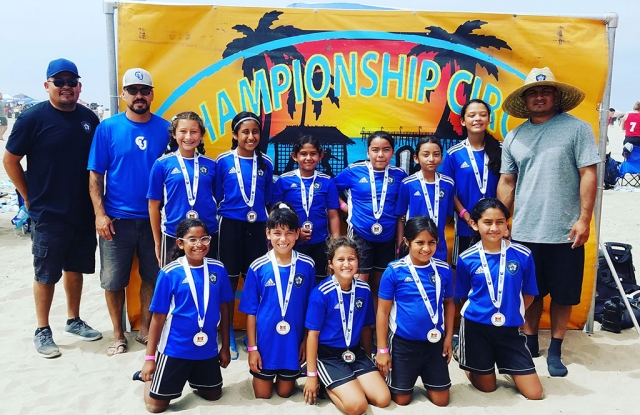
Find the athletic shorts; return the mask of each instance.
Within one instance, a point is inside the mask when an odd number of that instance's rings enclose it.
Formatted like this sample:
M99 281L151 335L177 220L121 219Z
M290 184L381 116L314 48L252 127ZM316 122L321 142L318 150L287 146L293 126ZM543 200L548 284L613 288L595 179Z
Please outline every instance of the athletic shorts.
M464 236L456 235L454 239L454 245L452 249L452 262L451 266L455 269L457 262L458 256L469 248L473 236Z
M459 332L459 365L461 369L480 375L487 375L495 372L496 365L500 374L519 375L526 375L536 373L534 363L529 350L526 345L526 336L520 332L519 327L496 326L477 323L462 317Z
M268 381L273 381L276 377L280 380L285 381L295 381L301 374L300 370L280 369L270 370L272 369L261 369L261 372L258 373L250 370L250 374L254 376L255 378Z
M249 267L254 260L267 253L266 222L259 222L249 223L249 222L220 217L219 220L218 243L218 258L224 264L230 278L236 277L241 273L246 275Z
M326 242L322 242L314 244L308 244L296 245L295 250L301 253L305 254L309 256L314 260L316 269L316 278L323 278L327 276L327 265L328 263L326 251Z
M162 236L161 253L162 257L161 258L162 266L164 266L171 261L172 254L174 249L178 249L176 243L177 239L169 235L163 233ZM211 241L209 246L209 250L206 257L214 259L219 259L217 258L218 252L218 237L217 233L213 233L215 234L211 234Z
M542 300L546 295L550 295L554 302L560 305L572 306L580 303L583 279L585 254L583 246L573 249L571 247L572 243L560 244L550 244L523 242L519 242L529 248L532 252L536 269L536 277L539 294L535 298L534 302Z
M8 126L8 121L6 117L4 116L0 116L0 126Z
M155 244L149 219L123 219L110 217L115 231L112 235L112 241L99 237L100 258L101 268L100 272L101 288L110 291L122 290L128 285L134 256L136 253L139 261L139 273L142 280L155 285L159 270L159 266L155 253Z
M389 241L385 242L374 242L366 240L354 232L353 237L360 247L359 269L358 270L359 273L370 273L372 269L383 271L385 270L390 262L395 260L395 250L396 244L393 238Z
M94 220L81 224L73 224L56 221L34 221L31 234L33 261L36 281L43 284L55 284L60 280L63 271L91 274L95 272L96 231Z
M318 376L325 387L330 390L354 380L360 376L370 372L377 371L377 367L360 346L356 346L350 349L355 354L356 360L351 363L346 363L342 358L342 354L348 349L337 348L319 344L318 348L317 363Z
M191 388L201 390L212 390L221 389L223 382L220 367L219 356L204 360L190 360L171 357L158 352L156 364L156 370L153 376L150 388L149 396L154 399L161 400L171 400L180 397L184 388L185 383L188 381Z

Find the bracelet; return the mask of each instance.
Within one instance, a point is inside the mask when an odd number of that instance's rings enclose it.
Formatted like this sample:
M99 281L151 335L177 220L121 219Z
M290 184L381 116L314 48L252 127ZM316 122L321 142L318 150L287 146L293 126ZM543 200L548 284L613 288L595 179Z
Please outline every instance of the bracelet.
M349 205L346 204L348 203L343 202L340 205L340 209L342 210Z
M248 346L247 349L249 352L254 351L258 351L258 347L256 346Z
M144 359L146 361L156 361L156 356L154 355L146 355Z
M387 348L382 348L384 349L378 348L377 351L378 354L385 354L389 353L389 349Z
M467 213L467 209L462 209L464 210L460 211L459 216L461 218L463 218L465 212L466 213Z
M307 377L317 377L318 375L317 371L307 371L306 374Z

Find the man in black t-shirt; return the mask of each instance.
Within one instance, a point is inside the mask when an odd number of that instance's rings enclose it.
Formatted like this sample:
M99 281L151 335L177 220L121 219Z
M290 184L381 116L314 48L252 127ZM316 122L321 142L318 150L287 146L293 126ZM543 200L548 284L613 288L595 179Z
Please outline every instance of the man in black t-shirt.
M101 339L102 334L88 326L79 316L80 301L83 281L83 273L94 273L96 242L93 210L89 192L88 156L94 133L99 121L92 111L77 103L81 89L77 67L74 63L65 59L57 59L49 63L44 84L50 100L35 105L17 118L6 146L3 161L6 172L22 196L34 225L32 229L32 248L35 275L34 294L36 307L37 327L33 340L37 352L46 359L59 356L60 352L53 339L49 321L49 314L56 284L64 274L68 317L64 334L90 341ZM20 162L26 156L28 180Z

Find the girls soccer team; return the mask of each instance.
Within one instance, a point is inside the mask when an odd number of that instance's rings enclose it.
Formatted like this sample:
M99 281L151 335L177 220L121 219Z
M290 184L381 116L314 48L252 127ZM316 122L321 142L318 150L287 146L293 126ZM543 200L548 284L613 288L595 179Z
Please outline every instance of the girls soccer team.
M392 400L401 405L408 404L419 375L430 399L437 406L448 405L450 382L447 363L454 356L475 388L488 392L496 389L495 364L503 374L512 375L517 388L527 398L540 400L543 391L523 336L518 333L525 310L536 292L534 265L527 247L505 241L509 212L495 197L496 148L487 130L490 107L478 99L463 107L461 122L469 138L449 151L444 174L436 171L443 159L441 143L436 138L420 138L413 157L420 169L411 176L389 165L394 152L394 138L380 130L368 139L368 160L350 165L334 179L315 170L324 153L317 139L305 135L295 144L291 156L299 167L272 184L273 164L259 149L261 120L253 113L241 112L232 121L233 147L213 161L197 150L205 131L201 118L195 113L180 113L172 121L171 132L176 150L157 161L151 174L149 201L158 258L163 265L151 307L154 314L141 378L146 382L144 399L149 411L160 412L180 394L187 380L207 400L221 397L221 369L238 356L233 329L233 301L240 273L246 278L239 310L247 314L248 361L256 398L270 398L274 387L280 397L290 397L305 366L304 401L315 404L322 384L331 400L346 414L364 413L369 403L384 408ZM459 255L455 295L463 301L460 337L454 335L454 278L447 256L444 228L455 209L462 220L456 227L460 251L470 244L467 226L475 232L476 243ZM340 236L339 208L347 213L348 237ZM373 325L376 329L377 353L372 354ZM164 205L165 221L160 231L160 203ZM456 186L452 176L470 184L464 188ZM219 330L222 344L219 354L216 336ZM345 191L346 203L338 198L338 191ZM472 165L474 180L469 177L468 166ZM173 245L172 261L165 260Z

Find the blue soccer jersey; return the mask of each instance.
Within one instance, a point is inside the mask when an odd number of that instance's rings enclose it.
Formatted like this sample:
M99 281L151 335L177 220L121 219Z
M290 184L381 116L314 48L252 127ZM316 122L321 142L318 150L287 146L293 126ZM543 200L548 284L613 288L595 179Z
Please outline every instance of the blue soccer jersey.
M269 253L259 258L252 263L247 274L239 307L239 311L256 316L257 344L262 360L263 368L273 370L280 369L299 370L298 351L304 335L304 324L309 296L315 284L315 265L311 258L303 254L298 254L293 285L290 299L284 320L290 325L290 330L287 334L282 335L276 332L276 327L282 318L275 278ZM279 266L281 284L283 299L286 293L288 280L290 273L290 266Z
M422 215L431 217L428 210L423 189L420 178L423 172L419 171L404 179L401 184L396 211L397 216L406 215L406 220L416 216ZM447 261L447 245L445 236L446 218L453 215L454 207L454 180L445 175L437 173L440 178L439 183L439 202L437 228L438 226L438 241L437 250L434 257L443 261ZM435 182L426 182L426 186L431 208L435 210Z
M149 174L154 163L163 153L170 139L168 130L171 123L153 114L148 122L140 123L129 120L124 112L108 118L101 122L97 127L91 149L87 169L105 176L105 191L103 202L106 214L117 218L130 219L149 219L148 202L146 195L149 185Z
M423 341L428 339L427 334L434 326L433 322L407 264L410 259L406 257L395 261L391 262L381 277L380 286L378 295L380 299L392 301L392 306L389 317L389 330L405 339ZM438 294L438 305L436 309L436 286L435 273L430 263L424 266L414 266L428 297L433 310L437 312L438 318L436 327L443 335L445 331L444 308L444 299L453 297L453 277L451 269L447 263L434 258L433 262L436 266L441 282L440 290Z
M442 173L452 178L456 184L455 193L464 208L471 211L477 202L481 199L487 197L496 197L499 175L490 170L488 171L486 193L483 195L479 188L469 156L465 148L464 141L448 149L443 164ZM476 162L480 178L484 177L484 150L473 151ZM461 236L469 236L473 235L473 231L464 220L458 220L456 233Z
M186 259L182 257L168 264L160 270L150 308L151 312L167 315L158 346L158 351L172 357L191 360L202 360L209 359L218 355L217 334L217 326L220 319L220 304L234 300L234 298L227 272L222 263L206 257L209 275L208 280L210 289L209 300L203 331L208 337L207 343L203 346L196 346L193 341L194 336L200 331L198 324L198 313L182 263ZM190 268L192 273L198 298L198 306L202 317L204 309L204 266Z
M219 204L218 212L220 216L245 222L250 211L257 212L257 222L265 222L268 216L266 205L272 203L273 165L271 160L267 155L262 155L265 167L263 170L258 163L257 174L257 180L253 208L249 207L243 198L239 185L232 151L228 151L219 155L216 160L215 189L215 197ZM239 157L240 168L246 197L250 198L251 192L253 158Z
M512 242L506 249L506 266L502 302L499 311L505 316L505 326L513 326L518 327L524 323L524 315L525 309L523 295L538 295L533 256L528 248L520 244ZM456 279L455 294L456 298L468 298L461 310L461 316L477 323L491 325L491 316L498 311L492 303L478 249L480 245L476 244L464 252L459 256L456 268ZM490 272L495 296L496 295L499 272L500 253L485 253Z
M309 191L312 181L314 185L314 190L312 203L308 217L303 207L301 193L301 182L300 177L293 171L282 174L275 184L272 199L273 202L284 201L292 205L299 217L299 223L300 227L307 219L313 223L312 234L310 240L304 243L298 242L298 244L313 244L323 242L329 237L328 226L328 210L338 210L340 204L336 187L331 177L322 173L318 173L314 181L312 177L306 178L302 178L305 188L307 200L309 199Z
M326 278L318 285L314 289L311 294L306 316L305 327L310 330L319 331L319 343L328 346L339 348L349 348L359 344L362 329L366 326L375 325L375 316L372 297L369 285L361 280L355 278L355 301L351 343L347 346L345 343L338 297L336 290L341 288L335 286L331 276ZM345 318L348 318L351 292L342 290L342 294L345 314Z
M178 224L184 219L190 210L194 210L198 213L198 217L206 224L211 234L218 232L217 205L213 190L215 178L215 161L205 156L198 156L199 172L199 177L195 203L192 208L189 204L185 182L182 170L175 152L159 158L153 165L150 176L147 198L163 202L163 210L165 221L163 225L163 232L175 238ZM189 186L194 187L194 158L184 158L184 162L189 178Z
M394 238L396 230L396 223L397 219L396 208L400 186L403 179L407 176L404 170L393 166L389 166L385 202L381 216L377 222L382 226L382 232L376 236L372 231L372 227L376 222L373 211L372 196L369 171L367 166L369 162L360 162L352 164L337 175L335 179L336 186L339 191L347 190L349 211L347 220L349 237L355 232L361 237L371 242L386 242ZM374 175L378 209L379 208L385 172L375 170Z

